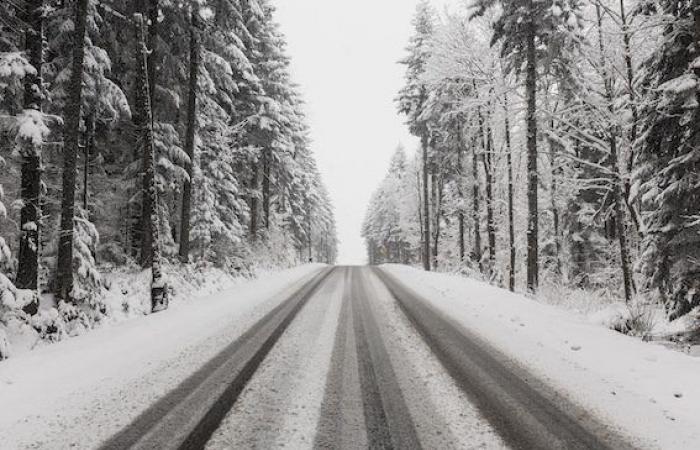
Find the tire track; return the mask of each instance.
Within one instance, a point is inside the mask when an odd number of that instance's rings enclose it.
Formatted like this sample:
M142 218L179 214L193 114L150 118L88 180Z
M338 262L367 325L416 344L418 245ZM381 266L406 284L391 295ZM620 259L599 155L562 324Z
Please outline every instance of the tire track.
M131 448L140 449L186 449L203 448L211 435L217 428L263 360L302 307L334 270L329 268L322 271L259 321L250 329L172 391L145 411L127 427L115 435L100 447L105 450Z
M421 445L416 432L414 424L398 383L369 301L361 268L346 268L347 279L341 323L345 333L339 333L334 352L334 365L330 375L322 409L322 418L319 424L316 448L363 448L359 443L366 439L366 448L377 449L420 449ZM364 419L364 429L353 428L354 440L343 426L345 422L357 423L357 408L344 408L344 399L352 396L362 399L362 412ZM341 374L357 371L359 392L350 390L344 383ZM354 357L348 358L347 352L355 353ZM354 339L355 346L348 345Z
M429 302L380 269L373 269L392 294L407 317L459 386L510 446L519 449L630 449L634 447L608 427L598 421L589 413L568 400L522 368L508 362L508 358L477 336L462 327L431 306Z

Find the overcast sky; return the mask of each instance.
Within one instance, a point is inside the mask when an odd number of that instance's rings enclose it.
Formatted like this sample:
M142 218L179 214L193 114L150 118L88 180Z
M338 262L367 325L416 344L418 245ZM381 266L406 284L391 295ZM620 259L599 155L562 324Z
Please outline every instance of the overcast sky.
M366 262L366 253L360 234L361 226L370 196L386 173L391 155L401 141L410 152L419 144L408 132L403 118L397 114L394 99L403 82L403 67L397 63L403 56L411 31L411 22L418 0L277 0L277 18L289 44L288 51L292 59L292 76L303 92L313 142L312 147L335 207L341 244L339 264L358 264ZM440 9L457 0L433 0L433 4Z

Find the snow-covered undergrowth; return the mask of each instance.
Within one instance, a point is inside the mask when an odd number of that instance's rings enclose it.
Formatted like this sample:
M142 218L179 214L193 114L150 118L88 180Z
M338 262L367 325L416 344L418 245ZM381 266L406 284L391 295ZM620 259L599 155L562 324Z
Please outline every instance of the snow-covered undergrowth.
M15 308L16 314L3 316L4 321L0 321L0 353L4 358L13 357L38 347L86 333L92 329L149 314L150 310L150 271L133 266L116 268L104 267L99 270L104 288L99 298L95 299L101 310L87 316L82 310L62 302L57 305L53 297L46 294L42 299L39 313L33 317L22 313L21 308ZM275 270L274 263L265 261L262 263L257 261L239 273L231 274L210 264L166 264L165 269L171 296L171 307L175 308L199 298L217 293L234 285L237 280L251 278ZM11 301L8 296L4 303Z
M643 342L638 338L623 335L592 322L589 316L565 307L559 307L464 277L447 274L425 272L405 266L389 265L383 267L425 298L438 309L465 328L481 337L509 359L526 368L553 387L632 439L639 447L672 449L695 448L700 437L700 386L696 381L700 368L700 360L671 350L660 344ZM591 304L591 310L605 311ZM560 306L566 306L569 300L560 302Z
M610 290L605 288L593 289L575 288L562 283L545 282L540 286L537 296L531 297L536 301L554 306L578 313L591 322L624 334L644 338L667 335L679 328L680 320L673 324L669 320L663 305L659 303L651 301L640 295L634 298L630 304L626 304L623 299Z
M667 312L663 304L650 300L642 295L636 296L630 304L626 304L623 298L615 293L614 289L604 287L594 288L577 288L565 283L552 281L546 277L541 283L536 296L526 295L533 300L574 312L590 322L624 334L650 340L661 340L687 333L697 326L698 314L691 313L673 321L669 320ZM440 266L439 272L456 275L483 282L491 282L481 272L463 266L453 267L446 263ZM500 280L500 284L505 284L505 280Z

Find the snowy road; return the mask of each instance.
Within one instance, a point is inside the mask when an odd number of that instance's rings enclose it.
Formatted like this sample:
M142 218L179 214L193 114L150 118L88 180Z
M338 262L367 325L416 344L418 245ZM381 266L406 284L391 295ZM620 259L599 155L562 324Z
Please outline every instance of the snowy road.
M502 355L479 338L446 317L394 277L378 269L341 267L324 269L196 373L138 417L133 423L110 439L103 448L296 448L350 449L357 448L561 448L620 449L633 447L610 429Z
M235 323L233 331L216 330L196 348L199 359L184 355L177 356L178 368L188 359L193 370L173 384L152 387L151 402L131 403L128 395L111 403L82 400L81 412L42 410L46 416L0 414L0 438L9 437L10 448L206 448L210 449L269 448L361 449L366 448L426 449L515 448L684 448L696 438L696 427L683 420L652 419L658 414L657 402L639 401L644 392L627 392L618 387L611 398L583 399L575 393L609 389L609 381L595 378L600 368L575 365L586 381L574 380L577 386L564 386L551 374L567 374L555 351L530 343L523 324L544 316L523 297L504 298L484 309L468 299L451 304L446 290L441 293L436 279L459 288L460 296L503 295L498 289L455 278L446 278L397 266L380 268L356 267L312 267L240 290L249 300L250 319ZM525 365L509 350L522 348L548 359L555 372L538 371L540 360ZM517 326L485 326L507 309L521 308ZM92 434L64 426L56 430L55 416L77 421L87 417ZM613 346L631 344L604 330L592 329L591 336ZM221 299L206 320L211 321L226 308L225 295ZM13 366L0 367L0 381L13 374ZM552 330L542 325L532 329L536 338ZM626 408L626 417L606 414L616 408ZM147 382L134 391L146 399ZM625 422L625 417L640 418L640 427ZM226 317L239 317L245 311L239 306ZM189 333L203 336L204 322ZM5 392L20 396L9 382ZM487 334L492 330L503 335L501 340ZM602 403L613 405L606 410L597 406ZM170 363L156 370L168 372ZM665 416L680 412L664 409ZM25 373L15 370L16 381ZM14 370L26 365L17 360ZM208 342L218 343L207 352ZM40 440L30 429L39 429ZM167 322L166 315L153 317ZM93 351L86 341L81 347ZM195 307L182 313L194 314ZM142 322L150 328L158 324Z

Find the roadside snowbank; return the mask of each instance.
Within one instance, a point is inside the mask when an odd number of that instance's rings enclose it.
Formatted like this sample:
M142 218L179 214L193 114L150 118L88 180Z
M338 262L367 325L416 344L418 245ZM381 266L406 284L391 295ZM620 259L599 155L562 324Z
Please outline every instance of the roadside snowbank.
M320 269L321 265L306 265L297 268L262 276L254 281L242 282L217 294L194 301L173 302L172 307L164 312L107 325L87 334L36 349L0 363L0 448L43 448L94 447L127 424L156 399L173 388L247 329ZM188 292L194 298L197 291L193 288Z
M388 265L382 267L428 300L456 322L481 336L498 350L610 424L644 447L671 449L695 448L700 440L700 385L696 382L700 369L700 360L668 349L617 333L590 322L585 316L544 304L483 283L458 276L425 272L405 266Z
M52 295L44 294L41 301L39 314L22 321L19 317L8 316L6 324L0 323L0 337L4 332L7 342L7 348L4 353L14 358L28 351L89 332L106 325L111 325L150 313L150 271L135 267L131 268L124 267L114 268L102 267L99 272L106 287L98 301L105 306L104 314L95 315L99 319L95 324L67 323L60 319L55 299ZM254 268L252 272L235 276L210 264L192 264L186 265L165 263L164 267L171 298L170 308L178 308L182 305L234 286L254 274L258 277L274 271L267 268ZM61 329L52 333L39 333L36 329L45 329L53 326Z

